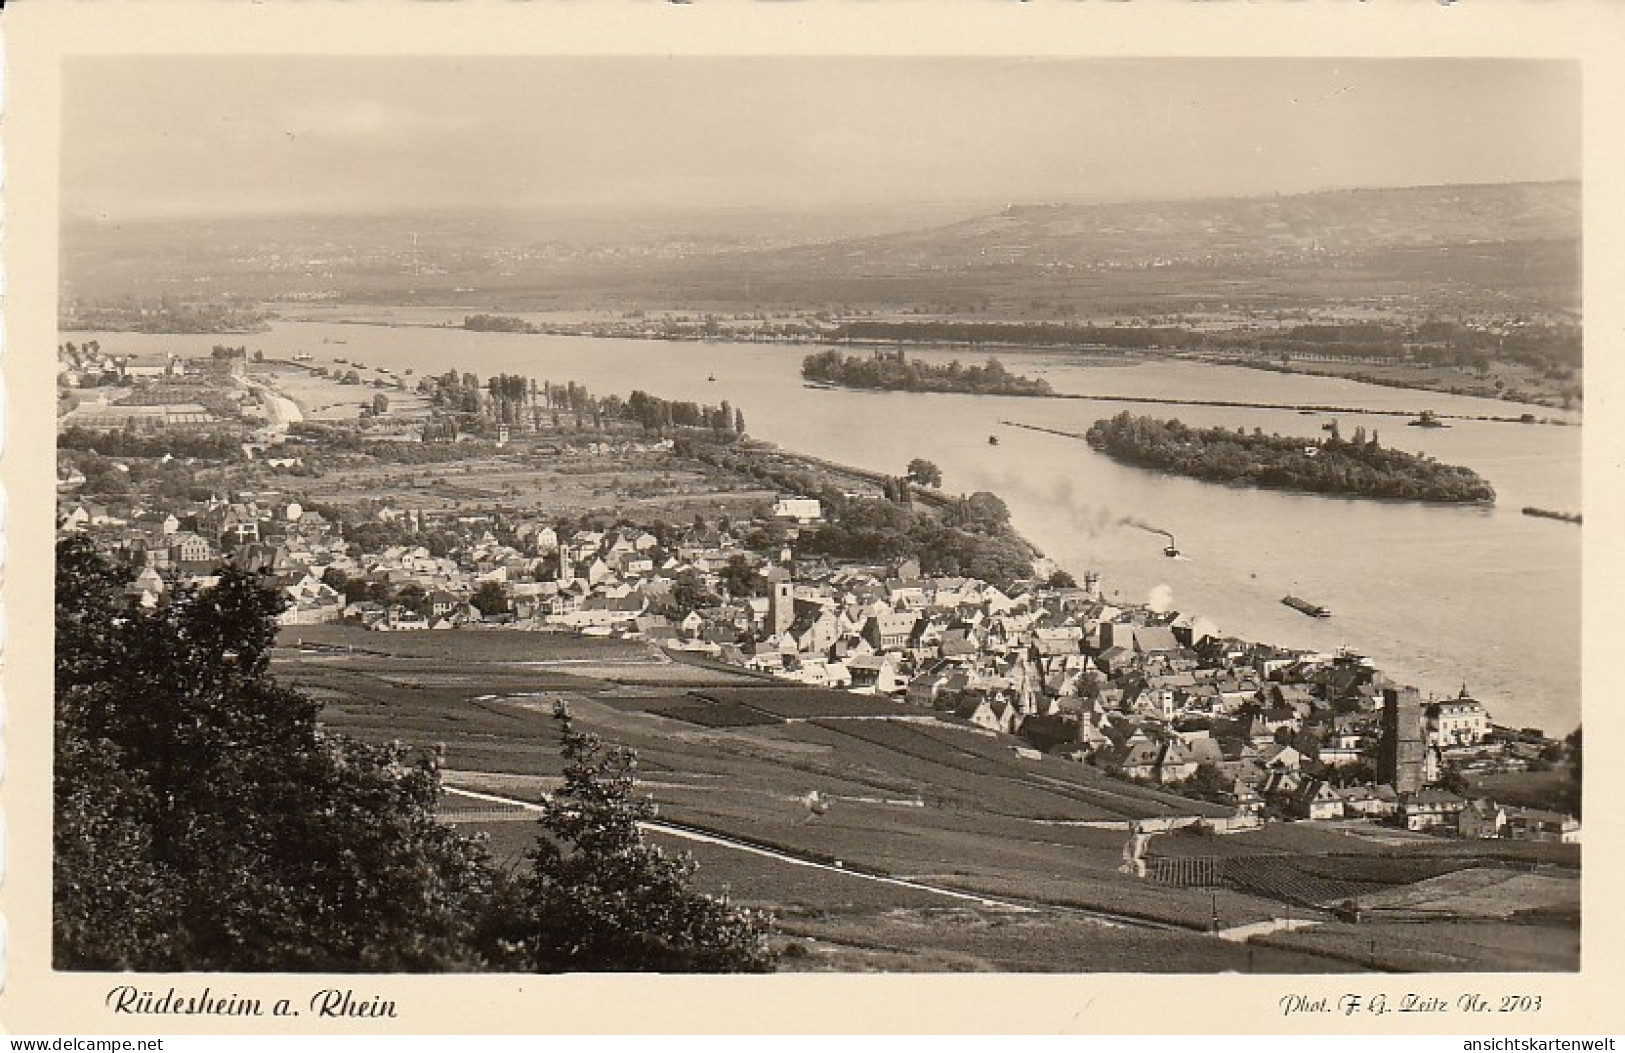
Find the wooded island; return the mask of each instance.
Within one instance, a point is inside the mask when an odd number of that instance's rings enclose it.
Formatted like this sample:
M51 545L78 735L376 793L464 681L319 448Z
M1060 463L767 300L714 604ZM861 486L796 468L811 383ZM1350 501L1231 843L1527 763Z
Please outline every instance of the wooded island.
M1030 396L1046 396L1053 393L1047 382L1009 373L997 358L989 358L983 366L966 366L955 360L946 365L935 365L906 357L901 351L879 353L871 357L842 355L838 350L828 350L805 357L801 375L808 380L846 387L889 390Z
M1259 487L1355 496L1448 502L1494 502L1495 492L1488 482L1468 468L1441 464L1429 458L1380 447L1375 431L1368 437L1360 427L1349 440L1343 439L1334 425L1327 438L1316 440L1219 428L1193 429L1178 421L1122 414L1095 422L1085 437L1091 446L1123 462L1211 481L1240 482Z

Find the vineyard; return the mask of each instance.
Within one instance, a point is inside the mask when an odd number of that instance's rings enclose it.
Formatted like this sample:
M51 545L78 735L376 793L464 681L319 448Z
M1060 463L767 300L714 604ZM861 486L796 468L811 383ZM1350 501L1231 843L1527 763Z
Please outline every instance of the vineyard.
M691 693L710 702L740 704L783 719L802 719L846 717L896 716L903 710L898 704L866 698L839 691L810 688L767 686L708 687Z
M691 704L677 704L648 708L647 713L710 728L730 728L780 724L782 719L754 709L728 702L695 702Z
M1356 900L1461 867L1446 860L1416 859L1412 860L1297 857L1280 855L1218 856L1155 857L1147 860L1147 875L1153 880L1178 887L1199 888L1225 888L1285 903L1305 907L1328 906Z

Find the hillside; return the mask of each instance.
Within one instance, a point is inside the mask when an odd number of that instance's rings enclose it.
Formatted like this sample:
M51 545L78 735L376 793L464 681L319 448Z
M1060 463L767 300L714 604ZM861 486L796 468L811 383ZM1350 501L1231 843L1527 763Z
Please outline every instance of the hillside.
M1419 310L1575 310L1579 295L1579 184L1552 183L1353 190L1283 196L1151 202L1011 206L996 214L917 231L717 258L694 270L717 281L739 280L747 269L760 294L770 297L794 284L807 294L816 289L835 302L917 306L946 312L1052 316L1109 312L1168 313L1243 306L1264 310L1379 302Z
M1578 183L1550 183L1350 190L1282 196L1151 202L1012 206L1002 212L933 229L781 251L776 258L884 273L920 267L941 271L1005 266L1137 267L1326 258L1406 248L1576 240L1580 232Z
M1346 190L1282 196L1145 202L1024 205L944 224L938 211L903 205L840 218L736 213L611 222L521 215L357 217L102 225L71 223L64 227L64 294L88 299L161 295L185 287L191 295L425 303L489 310L606 306L738 310L843 308L1044 317L1110 312L1159 313L1246 308L1266 310L1357 304L1412 311L1577 311L1579 298L1580 186L1576 182Z
M442 816L465 832L486 834L499 864L521 859L537 835L525 805L555 786L561 765L551 705L564 698L581 727L638 751L641 789L655 796L663 844L696 856L698 887L773 913L786 952L782 968L837 971L960 970L1298 973L1411 968L1416 951L1405 945L1378 953L1347 940L1276 949L1206 936L1215 914L1223 927L1249 925L1282 915L1328 919L1327 903L1478 867L1504 867L1499 848L1373 829L1370 837L1286 823L1223 838L1168 834L1152 840L1149 880L1121 872L1126 821L1172 815L1219 815L1226 810L1115 779L1077 762L1015 753L1021 742L896 702L664 660L643 644L542 634L452 630L435 633L373 633L338 625L285 628L272 664L278 678L322 701L324 726L369 741L401 741L441 749L448 787ZM1476 937L1453 922L1408 926L1411 940L1455 937L1447 967L1457 971L1572 968L1578 954L1569 928L1519 924L1513 953L1504 921ZM1512 866L1542 859L1554 886L1519 907L1571 901L1576 893L1574 846L1523 845ZM820 814L805 805L815 789L828 807ZM1191 877L1222 870L1222 888Z

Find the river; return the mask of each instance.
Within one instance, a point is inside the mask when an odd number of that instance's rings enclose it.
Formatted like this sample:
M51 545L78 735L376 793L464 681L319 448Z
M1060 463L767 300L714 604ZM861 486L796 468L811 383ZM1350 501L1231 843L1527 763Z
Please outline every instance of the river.
M899 474L914 456L938 463L949 491L992 490L1005 499L1021 532L1073 573L1098 569L1107 595L1135 602L1168 597L1177 610L1203 614L1237 637L1329 650L1345 644L1426 693L1453 694L1465 684L1499 722L1564 734L1580 720L1582 527L1520 514L1526 504L1568 512L1580 510L1582 428L1459 420L1438 431L1407 427L1403 418L1370 412L1336 415L1345 438L1358 426L1379 430L1382 444L1472 467L1493 484L1499 501L1490 508L1344 499L1216 485L1119 465L1075 439L1002 426L1005 420L1076 432L1122 409L1213 425L1319 437L1327 417L1283 410L812 389L799 379L800 359L813 348L741 343L684 343L466 332L462 330L288 321L249 336L158 336L112 333L68 334L75 339L99 339L105 352L205 354L215 343L245 344L278 359L309 351L320 365L342 357L396 370L510 372L624 395L637 387L668 398L729 402L743 410L751 436L838 462ZM1014 372L1044 377L1057 392L1360 407L1367 411L1431 409L1441 414L1516 416L1524 408L1501 402L1171 360L1105 366L1059 352L1005 353L999 357ZM1310 619L1279 603L1289 591L1333 610L1329 620ZM1173 533L1186 559L1166 559L1163 538L1124 524L1132 518ZM940 362L967 352L918 352Z

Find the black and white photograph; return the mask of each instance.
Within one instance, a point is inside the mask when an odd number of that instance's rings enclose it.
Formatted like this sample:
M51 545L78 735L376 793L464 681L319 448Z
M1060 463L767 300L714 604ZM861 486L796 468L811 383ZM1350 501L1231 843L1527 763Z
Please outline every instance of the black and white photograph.
M54 496L9 518L52 512L50 808L49 971L99 982L99 1024L129 1028L163 1014L271 1015L251 976L345 975L299 996L304 1025L400 1017L401 997L367 975L794 974L1160 974L1275 978L1274 1021L1401 974L1580 974L1582 969L1582 725L1611 700L1584 692L1582 542L1588 375L1584 64L1564 55L1474 56L601 53L472 55L81 52L59 63L54 348L7 344L51 375Z

